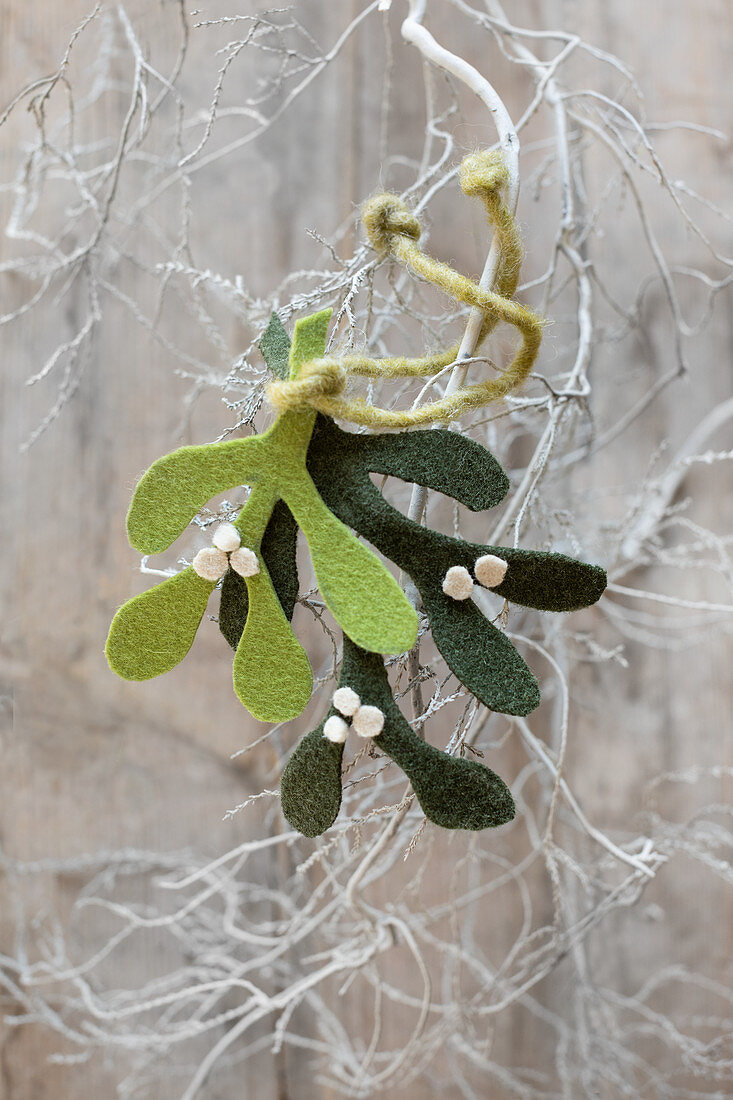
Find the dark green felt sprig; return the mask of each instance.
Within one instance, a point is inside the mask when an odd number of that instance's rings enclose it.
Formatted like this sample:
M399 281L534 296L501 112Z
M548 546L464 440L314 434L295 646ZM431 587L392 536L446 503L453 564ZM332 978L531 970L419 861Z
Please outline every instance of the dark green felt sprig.
M510 790L497 774L479 763L452 756L426 743L413 731L396 704L389 684L383 659L356 646L345 636L339 686L357 694L362 707L377 708L383 717L383 726L374 739L375 746L396 762L410 781L414 792L427 818L440 826L450 829L478 830L507 823L514 817L515 809ZM284 813L290 824L307 836L318 836L332 825L338 814L342 799L341 770L344 743L329 740L323 733L327 722L339 715L338 706L332 705L328 715L318 727L304 737L291 757L281 779L281 800Z
M527 715L540 703L538 683L508 637L484 616L471 598L457 599L443 591L447 572L458 567L471 576L479 560L488 556L507 564L503 581L491 588L496 594L518 604L543 611L572 611L594 604L607 586L605 570L557 553L476 544L442 534L408 519L386 501L370 478L370 472L390 475L438 490L477 512L494 506L507 494L508 479L492 455L473 441L444 430L415 431L398 435L357 435L342 431L329 419L319 414L308 452L308 467L321 495L336 515L371 543L412 578L420 594L434 640L452 673L485 705L504 714Z

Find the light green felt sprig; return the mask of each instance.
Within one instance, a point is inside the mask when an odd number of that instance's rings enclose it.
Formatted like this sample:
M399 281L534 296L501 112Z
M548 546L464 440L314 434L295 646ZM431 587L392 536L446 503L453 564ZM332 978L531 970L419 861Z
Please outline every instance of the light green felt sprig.
M141 553L156 554L168 548L211 497L243 484L252 489L235 523L242 545L256 554L259 572L246 578L249 614L234 656L233 677L236 695L257 719L271 722L291 720L303 711L312 693L312 675L306 654L294 634L276 594L261 549L263 535L277 502L282 499L306 537L321 597L345 633L365 651L398 654L412 647L417 635L417 614L388 570L324 504L306 468L306 457L316 418L315 409L302 408L286 411L265 434L203 446L185 446L154 462L135 489L127 519L129 543ZM111 668L126 680L145 680L169 671L187 655L217 580L206 580L190 567L123 605L112 620L105 653ZM324 355L330 308L297 322L288 360L288 378L295 379L304 363Z

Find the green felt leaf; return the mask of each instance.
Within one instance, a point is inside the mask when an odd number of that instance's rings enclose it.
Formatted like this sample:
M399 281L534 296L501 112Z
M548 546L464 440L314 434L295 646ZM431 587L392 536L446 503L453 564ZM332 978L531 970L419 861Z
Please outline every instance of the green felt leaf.
M262 437L251 437L200 446L183 447L157 460L142 477L135 490L127 517L127 529L130 544L143 554L161 553L178 537L205 503L219 493L240 485L256 483L266 467L266 453L262 445Z
M215 583L202 579L190 567L128 601L117 612L110 627L105 650L108 662L112 670L126 680L145 680L169 671L185 657L192 644Z
M290 824L305 836L314 837L323 833L333 824L338 815L342 799L341 768L344 745L334 743L323 737L323 722L303 738L288 762L281 779L281 803L284 815Z
M278 377L284 380L288 378L289 366L290 338L277 313L273 312L267 327L259 343L260 350L270 371Z
M322 597L342 629L364 648L384 653L399 653L411 648L417 638L417 615L394 578L373 552L363 545L325 506L304 467L283 473L281 488L283 497L307 540L316 577ZM296 377L302 363L323 355L331 311L325 310L297 322L290 354L291 376ZM281 416L272 430L272 438L285 453L301 447L307 447L315 418L314 413L290 413ZM308 425L306 438L304 424Z
M477 762L451 756L421 741L405 722L385 724L385 730L378 740L380 746L402 769L409 779L426 818L446 829L480 830L505 824L513 819L516 811L511 793L505 782L493 771Z
M487 621L473 602L452 600L442 592L442 580L450 564L466 564L469 568L484 549L424 528L407 519L388 504L370 480L359 437L342 431L324 419L317 422L308 458L309 467L330 508L361 533L412 577L421 594L436 645L458 679L486 705L503 713L526 715L539 704L539 688L531 672L506 635Z
M485 618L478 607L470 600L456 601L445 595L441 586L422 581L420 590L429 619L434 640L450 669L462 684L491 710L524 717L540 704L540 693L536 679L508 637Z
M346 634L363 648L395 655L411 648L417 638L417 615L394 578L376 556L353 535L324 504L309 479L301 485L298 492L287 496L286 501L307 539L318 584L323 599Z
M304 653L288 624L298 592L295 560L296 520L305 532L323 598L343 629L365 648L395 654L413 646L417 633L417 616L388 569L325 506L306 470L306 456L315 420L313 410L294 409L284 413L264 435L199 447L184 447L154 463L139 482L129 510L128 531L131 543L144 554L165 550L211 497L244 483L253 490L235 523L243 545L260 554L261 574L245 583L229 569L223 580L220 619L221 631L236 650L234 665L235 691L255 716L272 722L294 717L308 702L313 679ZM160 586L143 596L118 618L110 636L111 663L120 674L146 678L168 669L187 652L203 612L189 592ZM292 346L279 319L274 314L261 343L274 372L284 375L286 351L289 377L296 378L304 363L324 354L331 309L297 321ZM155 614L167 619L159 632L166 643L158 649L131 635L146 628L153 637ZM181 626L171 625L177 611Z
M332 309L328 308L296 321L293 339L289 357L290 377L296 379L302 364L311 360L323 357L326 346L328 327L332 313Z
M478 547L484 553L495 553L503 558L510 564L503 582L493 590L500 596L518 604L540 610L559 612L573 611L595 604L604 592L607 582L606 572L599 566L585 563L558 553L499 547Z
M285 616L272 584L264 562L260 560L260 573L246 579L249 601L249 609L245 626L235 653L233 668L233 679L235 691L243 705L259 720L269 722L288 721L298 716L308 704L312 690L312 675L308 659Z
M370 471L398 477L405 481L423 485L452 497L474 511L484 510L499 504L509 490L509 480L498 461L488 450L469 438L446 430L432 429L393 434L359 436L359 450L362 462Z
M297 545L297 526L289 510L283 501L278 501L274 507L261 542L261 555L266 565L276 593L287 619L291 621L298 594L298 579L296 555ZM245 579L230 568L223 578L219 614L219 629L232 648L236 649L247 619L249 603Z

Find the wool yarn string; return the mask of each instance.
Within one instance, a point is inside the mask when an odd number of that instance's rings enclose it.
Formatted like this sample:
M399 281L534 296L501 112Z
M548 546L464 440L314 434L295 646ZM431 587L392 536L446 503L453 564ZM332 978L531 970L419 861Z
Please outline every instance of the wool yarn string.
M515 327L523 339L512 361L499 377L463 387L451 395L405 411L388 410L343 396L350 375L382 379L433 376L457 360L458 345L435 354L414 358L400 357L375 359L358 355L317 358L303 364L296 379L272 381L267 390L270 401L280 410L311 407L334 418L373 428L410 428L454 420L466 412L504 398L523 383L533 367L542 338L542 321L535 313L514 300L523 252L521 238L513 215L500 194L507 179L507 168L499 152L481 152L467 156L461 164L460 183L465 195L479 197L485 206L490 227L497 233L502 254L495 291L483 290L477 283L423 252L419 245L421 224L399 196L385 192L369 198L362 210L362 220L372 247L381 255L390 256L458 301L483 310L484 318L478 341L479 346L498 323L505 322Z

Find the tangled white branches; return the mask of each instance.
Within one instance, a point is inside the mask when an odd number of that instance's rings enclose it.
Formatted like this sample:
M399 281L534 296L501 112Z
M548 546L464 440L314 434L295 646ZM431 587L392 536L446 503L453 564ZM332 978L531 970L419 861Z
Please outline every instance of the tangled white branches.
M13 301L0 322L55 333L58 316L72 316L74 330L49 351L27 384L56 389L26 446L36 443L83 384L114 310L148 334L151 348L186 384L179 435L207 394L224 398L223 434L263 424L264 369L254 347L273 307L286 319L311 307L335 306L335 346L385 354L443 344L463 329L460 362L422 387L404 383L369 395L396 406L448 392L491 364L474 356L477 317L445 313L445 300L356 244L354 211L310 233L322 250L320 265L287 273L268 253L266 275L219 270L204 233L226 234L209 199L212 179L232 190L246 150L275 142L274 160L308 187L304 149L287 150L277 127L318 145L321 126L306 107L316 82L382 21L381 107L367 139L384 185L399 190L430 220L436 252L472 232L443 227L457 205L456 169L468 143L499 141L508 157L529 249L522 297L553 321L537 371L526 391L462 426L490 446L511 474L512 492L488 533L476 519L415 491L408 507L471 536L560 549L607 565L612 583L598 609L568 618L515 611L506 625L542 680L544 706L527 720L488 713L454 683L427 638L409 659L394 662L394 684L415 725L449 752L478 754L509 781L518 806L517 820L497 834L449 835L427 825L401 774L372 747L346 761L344 807L336 826L315 844L284 830L275 786L294 735L276 726L241 751L275 749L269 784L229 810L249 839L212 862L199 852L114 851L31 863L1 856L14 904L14 931L0 958L0 979L15 1026L44 1028L58 1036L58 1059L82 1077L103 1054L124 1100L228 1096L251 1064L278 1082L277 1095L508 1097L723 1097L732 1081L731 996L711 961L657 949L684 894L731 882L729 812L719 793L732 771L715 762L640 764L634 751L660 689L635 681L639 708L619 707L614 693L631 694L631 664L728 639L733 603L730 539L713 510L678 496L690 476L701 494L729 467L732 399L698 408L648 447L640 446L655 410L706 391L706 362L686 363L733 277L733 264L720 243L729 216L665 169L659 147L672 132L718 141L710 128L647 118L640 87L623 62L571 32L514 26L499 2L413 2L402 26L390 3L367 3L322 46L292 9L192 19L171 0L154 51L144 47L143 23L121 5L98 6L75 32L56 72L22 90L0 119L7 126L24 106L30 110L4 230L13 251L1 267ZM68 919L34 921L33 884L51 875L84 880ZM264 160L240 210L246 234L282 218ZM319 684L333 684L334 635L313 590L300 599L314 648L323 643ZM425 108L420 142L409 141L401 115L422 72ZM617 758L602 743L635 713L635 724ZM140 980L124 981L126 959L155 959ZM620 760L625 770L605 800L593 799ZM92 124L111 95L117 106L104 133ZM479 63L471 64L440 39L447 30ZM377 185L374 177L355 180L354 204ZM389 483L385 492L406 509L405 489ZM490 250L482 281L492 284L497 256ZM249 249L261 260L277 234ZM232 514L226 502L200 524ZM208 79L208 107L196 99Z

